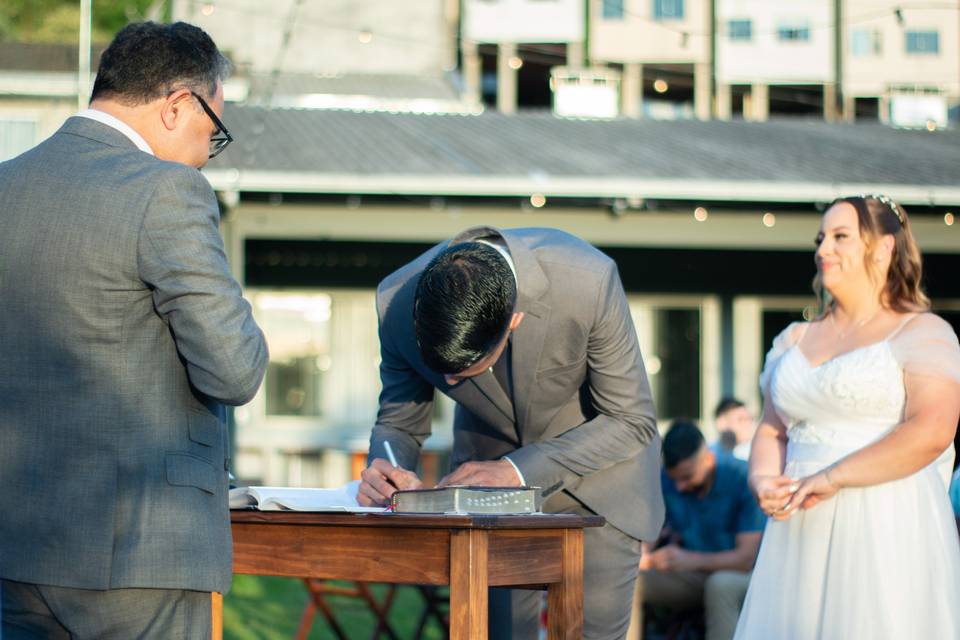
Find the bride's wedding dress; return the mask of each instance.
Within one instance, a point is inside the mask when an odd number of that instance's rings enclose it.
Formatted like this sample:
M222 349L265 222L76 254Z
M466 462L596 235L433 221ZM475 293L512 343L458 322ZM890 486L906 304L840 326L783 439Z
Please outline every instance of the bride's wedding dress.
M953 460L952 445L932 464L905 478L869 487L841 489L835 496L807 510L799 510L787 521L768 521L735 637L741 640L960 639L960 543L947 492ZM946 322L931 313L910 317L886 339L837 356L818 366L811 365L798 345L807 326L793 324L778 337L768 355L761 384L769 384L772 403L789 432L785 475L801 479L882 437L902 421L905 403L904 372L924 376L946 377L960 382L960 352L955 334Z

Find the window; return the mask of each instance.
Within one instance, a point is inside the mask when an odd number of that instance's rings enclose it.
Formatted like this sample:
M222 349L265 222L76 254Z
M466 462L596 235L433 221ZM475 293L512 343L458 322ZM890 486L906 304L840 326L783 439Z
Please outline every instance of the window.
M653 17L656 19L680 19L684 18L684 5L683 0L653 0Z
M24 119L9 120L0 120L0 162L13 158L36 145L37 129L36 121Z
M922 54L937 55L939 52L939 34L935 31L906 31L906 52L912 54Z
M602 17L605 19L622 19L624 16L624 0L601 0L602 6Z
M331 366L330 345L331 296L324 294L290 294L277 292L257 295L255 299L257 318L270 342L270 360L264 386L266 416L279 416L319 417L323 415L323 401L324 374Z
M713 297L685 296L657 296L651 297L630 295L628 299L650 383L658 420L662 426L674 418L685 417L700 420L706 418L705 410L713 407L719 398L720 392L717 366L720 346L718 341L720 328L719 305Z
M653 389L655 405L662 416L679 417L697 417L701 415L700 360L701 342L700 311L696 309L658 308L654 315L655 321L654 338L656 351L657 383Z
M750 41L752 38L752 22L748 19L735 19L728 22L728 38L732 41Z
M851 55L858 57L876 56L882 53L881 38L881 34L878 30L872 29L855 29L851 35Z
M808 22L793 22L781 24L778 28L778 39L782 42L805 42L810 40L810 27Z

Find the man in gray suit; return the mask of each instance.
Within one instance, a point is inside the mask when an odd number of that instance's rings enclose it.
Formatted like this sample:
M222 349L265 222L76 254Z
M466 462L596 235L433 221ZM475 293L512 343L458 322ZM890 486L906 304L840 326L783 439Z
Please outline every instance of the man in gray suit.
M222 81L228 65L208 35L192 25L142 23L125 27L103 54L89 109L71 118L49 139L0 167L0 461L0 564L3 639L64 638L103 640L209 638L212 591L227 591L231 578L231 539L227 501L227 437L224 405L249 402L259 387L268 359L265 341L225 261L216 197L198 169L230 139L218 118L223 108Z
M453 470L440 484L542 487L546 511L603 515L609 523L601 529L587 530L585 538L585 636L589 638L622 638L627 629L640 552L638 539L655 539L663 520L659 465L660 445L649 387L624 291L614 262L587 243L561 231L549 229L498 229L473 228L434 248L385 279L378 288L383 385L378 418L371 437L370 465L363 473L359 497L363 504L383 504L397 488L417 488L421 483L414 473L421 445L430 433L431 405L435 388L455 399ZM490 635L494 638L535 638L539 598L535 592L491 593ZM396 470L382 458L388 440L402 468Z

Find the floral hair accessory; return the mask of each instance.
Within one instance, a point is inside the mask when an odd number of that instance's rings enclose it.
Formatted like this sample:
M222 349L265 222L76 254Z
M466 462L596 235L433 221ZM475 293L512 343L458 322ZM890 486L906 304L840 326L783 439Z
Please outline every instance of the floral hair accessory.
M901 225L901 227L905 225L903 211L895 201L888 196L881 194L869 194L858 196L865 199L870 198L876 200L889 208L897 218Z

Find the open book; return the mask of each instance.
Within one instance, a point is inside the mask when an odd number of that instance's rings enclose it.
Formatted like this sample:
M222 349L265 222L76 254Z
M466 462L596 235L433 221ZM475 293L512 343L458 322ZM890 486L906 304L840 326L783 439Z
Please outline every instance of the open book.
M338 488L303 488L254 486L231 489L229 493L229 505L231 509L254 508L263 511L280 511L335 512L382 512L388 509L383 507L364 507L359 505L357 501L358 480Z

